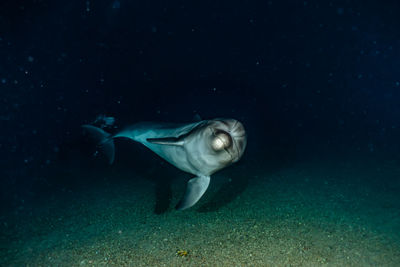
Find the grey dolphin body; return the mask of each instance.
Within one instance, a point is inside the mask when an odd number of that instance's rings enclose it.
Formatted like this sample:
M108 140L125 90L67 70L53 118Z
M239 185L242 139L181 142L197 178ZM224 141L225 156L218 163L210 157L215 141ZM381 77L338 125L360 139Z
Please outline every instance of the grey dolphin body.
M201 197L208 187L210 180L210 176L217 171L239 160L243 154L246 146L247 140L245 129L239 121L232 119L214 119L212 120L205 120L188 124L177 124L145 122L132 125L113 135L91 125L83 125L82 127L93 136L99 147L107 156L111 164L114 159L114 144L113 139L122 137L131 139L142 144L173 165L181 170L192 174L196 176L188 181L187 189L184 196L177 206L178 210L186 209L194 205Z

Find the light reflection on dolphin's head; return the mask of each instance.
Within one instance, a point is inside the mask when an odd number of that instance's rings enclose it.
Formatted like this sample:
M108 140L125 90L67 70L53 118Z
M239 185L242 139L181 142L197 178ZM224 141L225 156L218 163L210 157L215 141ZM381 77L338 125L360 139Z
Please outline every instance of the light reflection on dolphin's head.
M232 119L217 119L210 121L209 126L212 132L210 141L210 145L213 151L218 154L225 153L229 154L229 160L233 163L238 161L242 156L246 147L247 142L247 138L245 130L243 124L236 120Z
M191 153L187 153L187 158L193 168L197 169L202 175L210 175L227 166L238 161L242 156L246 147L247 141L246 133L242 123L233 119L217 119L204 121L195 128L185 139L185 149Z
M223 131L216 131L213 135L211 142L211 146L214 151L221 151L230 147L231 145L232 147L232 140L229 134Z

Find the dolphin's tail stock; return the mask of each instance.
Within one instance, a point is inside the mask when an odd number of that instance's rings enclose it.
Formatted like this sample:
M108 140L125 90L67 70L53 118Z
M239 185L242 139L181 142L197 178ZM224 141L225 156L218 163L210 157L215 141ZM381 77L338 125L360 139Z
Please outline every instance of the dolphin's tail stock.
M88 134L91 139L96 143L96 146L100 152L104 154L107 157L109 164L112 164L114 160L115 154L115 148L113 138L113 136L102 129L91 125L82 125L84 132Z

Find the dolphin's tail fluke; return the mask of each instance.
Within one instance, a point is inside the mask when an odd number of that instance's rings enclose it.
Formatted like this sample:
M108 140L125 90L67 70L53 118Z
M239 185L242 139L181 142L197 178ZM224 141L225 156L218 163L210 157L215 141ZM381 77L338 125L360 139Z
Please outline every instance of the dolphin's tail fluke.
M112 135L106 132L102 129L91 125L81 125L84 130L96 144L98 149L102 153L107 157L109 164L112 164L114 160L115 154L115 148L113 139Z

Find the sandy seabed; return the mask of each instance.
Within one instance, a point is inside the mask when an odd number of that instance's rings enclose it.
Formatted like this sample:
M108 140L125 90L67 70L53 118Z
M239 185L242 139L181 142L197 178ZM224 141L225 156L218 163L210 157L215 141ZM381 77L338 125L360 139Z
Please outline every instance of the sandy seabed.
M325 266L400 266L400 162L393 161L373 164L326 160L294 164L273 172L264 171L260 162L250 168L243 164L214 175L209 189L196 207L183 211L175 211L173 207L182 195L185 187L184 178L175 179L172 184L172 197L169 211L159 215L154 213L155 197L153 184L143 179L133 179L115 183L110 179L99 179L99 183L81 190L64 192L39 201L36 207L15 211L11 216L1 216L1 235L0 266ZM177 255L178 250L186 251L187 255Z

